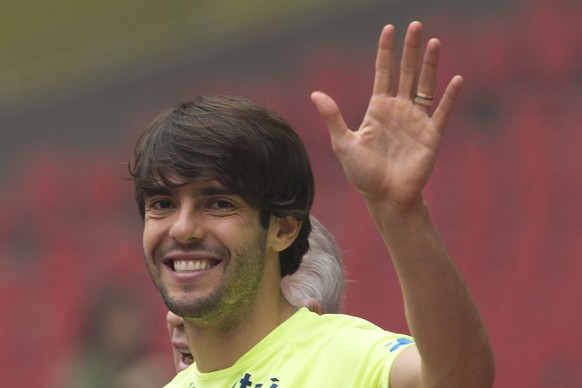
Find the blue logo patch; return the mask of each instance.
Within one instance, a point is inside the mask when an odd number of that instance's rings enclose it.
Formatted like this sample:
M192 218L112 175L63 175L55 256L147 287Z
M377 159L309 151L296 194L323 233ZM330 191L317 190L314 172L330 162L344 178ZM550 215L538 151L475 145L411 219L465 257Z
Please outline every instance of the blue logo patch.
M385 345L389 350L390 352L394 352L395 351L399 348L404 345L407 345L413 343L412 339L406 338L398 338L397 340L393 341L390 342Z

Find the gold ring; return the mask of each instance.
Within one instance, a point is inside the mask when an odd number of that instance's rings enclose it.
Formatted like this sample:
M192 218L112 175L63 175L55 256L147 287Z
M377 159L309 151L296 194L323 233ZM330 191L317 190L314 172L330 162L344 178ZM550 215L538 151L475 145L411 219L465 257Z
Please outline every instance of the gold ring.
M416 94L417 97L420 97L429 100L434 100L434 95L425 93L418 91Z
M413 102L416 104L428 107L432 106L432 105L434 101L434 97L433 95L420 92L417 92Z

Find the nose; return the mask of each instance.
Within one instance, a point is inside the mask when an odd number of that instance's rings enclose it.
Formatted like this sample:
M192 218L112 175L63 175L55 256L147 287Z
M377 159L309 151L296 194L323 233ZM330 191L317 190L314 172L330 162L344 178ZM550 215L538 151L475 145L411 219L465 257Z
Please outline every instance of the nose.
M176 215L176 217L170 228L169 233L171 238L180 243L185 244L193 240L202 239L206 233L204 225L203 216L194 211L187 208L182 208Z

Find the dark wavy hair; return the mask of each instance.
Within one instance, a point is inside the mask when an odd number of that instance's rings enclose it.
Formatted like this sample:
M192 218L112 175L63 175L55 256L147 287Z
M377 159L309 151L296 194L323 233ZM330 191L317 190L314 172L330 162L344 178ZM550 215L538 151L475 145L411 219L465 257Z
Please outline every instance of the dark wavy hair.
M281 218L291 216L301 221L302 225L296 240L285 250L280 253L281 277L296 272L303 256L309 248L308 238L311 228L309 213L313 201L314 185L311 167L302 141L282 116L246 99L230 97L199 97L177 105L160 114L142 135L136 144L134 158L129 167L135 188L135 197L140 214L144 218L146 194L163 186L177 187L168 176L178 176L183 184L200 180L214 179L234 194L241 196L248 204L259 212L262 227L267 228L271 214Z

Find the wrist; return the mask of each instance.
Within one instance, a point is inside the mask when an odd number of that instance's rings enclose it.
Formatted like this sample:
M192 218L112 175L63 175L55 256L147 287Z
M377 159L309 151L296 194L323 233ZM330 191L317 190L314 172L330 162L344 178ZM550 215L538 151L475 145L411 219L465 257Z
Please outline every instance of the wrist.
M420 196L416 201L405 204L388 200L380 201L366 201L368 210L377 228L384 237L393 236L398 236L414 234L423 234L430 230L434 229L428 208L423 198Z
M382 218L387 218L396 220L401 219L413 218L419 215L423 214L427 211L427 207L423 197L420 194L412 200L405 202L394 201L393 199L389 198L379 197L373 198L369 197L365 199L368 210L373 218L379 217Z

